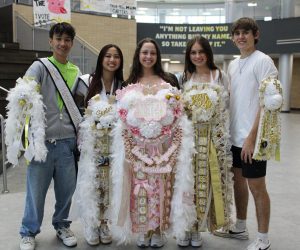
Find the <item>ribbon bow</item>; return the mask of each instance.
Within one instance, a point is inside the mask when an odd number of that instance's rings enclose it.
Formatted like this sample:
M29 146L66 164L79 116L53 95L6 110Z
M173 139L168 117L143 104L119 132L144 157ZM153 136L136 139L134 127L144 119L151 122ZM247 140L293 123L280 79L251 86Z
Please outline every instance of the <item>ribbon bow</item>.
M144 180L136 179L134 181L135 188L134 189L134 195L137 196L141 187L145 189L147 192L147 194L151 194L153 193L153 189L149 184L147 179Z

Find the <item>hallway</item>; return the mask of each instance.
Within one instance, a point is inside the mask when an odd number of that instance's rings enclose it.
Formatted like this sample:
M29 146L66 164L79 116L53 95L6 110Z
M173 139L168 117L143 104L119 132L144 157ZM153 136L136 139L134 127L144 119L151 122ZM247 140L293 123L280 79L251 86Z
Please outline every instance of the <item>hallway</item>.
M270 161L268 165L267 183L271 201L271 211L270 238L272 246L272 250L296 250L300 249L300 200L299 196L300 184L300 113L281 113L282 123L281 163ZM8 178L7 182L9 191L7 194L0 193L0 250L18 250L20 237L18 233L23 213L24 208L26 173L26 167L22 164L15 168L9 168L7 172ZM203 234L204 241L203 246L198 249L209 250L243 250L255 238L256 228L255 212L252 197L249 203L247 224L250 235L250 239L245 241L219 238L207 233ZM51 217L53 212L54 202L53 186L48 193L46 203L44 220L40 234L36 238L37 245L36 250L64 250L69 249L62 244L56 237L51 224ZM131 250L140 249L133 243L126 246L118 246L114 243L108 246L100 245L96 247L92 247L87 244L83 237L82 228L80 223L77 221L72 223L71 227L78 239L78 245L75 249L85 250L100 249L107 250L111 249L116 250ZM167 243L162 249L166 250L189 249L196 249L191 247L185 248L178 247L174 239L169 238ZM2 175L0 185L0 191L2 191Z

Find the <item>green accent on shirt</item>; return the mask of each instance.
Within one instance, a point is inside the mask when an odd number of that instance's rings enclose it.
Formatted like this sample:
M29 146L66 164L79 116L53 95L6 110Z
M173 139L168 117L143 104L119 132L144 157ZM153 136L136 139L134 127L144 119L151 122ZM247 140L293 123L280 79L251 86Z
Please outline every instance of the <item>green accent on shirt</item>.
M66 81L70 91L75 83L76 78L78 74L78 67L68 61L66 64L63 64L59 62L52 56L47 58L59 69L59 70L65 81ZM60 110L61 111L63 107L63 101L58 91L57 92L57 103Z

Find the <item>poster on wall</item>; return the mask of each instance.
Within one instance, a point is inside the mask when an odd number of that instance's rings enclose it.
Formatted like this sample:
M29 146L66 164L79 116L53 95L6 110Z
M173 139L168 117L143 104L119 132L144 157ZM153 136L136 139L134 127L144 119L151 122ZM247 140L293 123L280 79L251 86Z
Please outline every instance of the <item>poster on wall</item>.
M184 54L187 42L195 36L200 35L206 38L209 42L215 54L226 55L238 54L239 52L237 48L231 40L231 23L213 24L177 24L137 23L137 42L146 37L149 37L155 39L161 49L162 54ZM300 29L295 29L294 27L300 27L300 17L293 17L295 18L276 19L269 21L258 20L257 22L260 29L259 43L257 45L257 49L261 50L269 54L276 54L300 52Z
M136 0L81 0L80 3L80 10L83 11L88 11L102 13L110 14L114 14L128 16L128 15L135 16L136 8Z
M110 3L110 12L113 14L124 15L128 15L135 16L136 8L136 0L111 0Z
M34 26L43 26L48 24L62 22L66 22L70 23L71 21L71 15L70 0L33 0L33 4Z
M159 45L161 49L163 54L184 54L187 45L187 41L191 39L195 36L200 35L206 38L209 42L215 53L226 54L226 51L230 50L232 51L233 44L232 44L230 32L230 24L174 24L159 24L137 23L137 41L138 41L146 37L149 37L155 39Z
M96 12L109 13L109 4L106 3L109 1L105 0L81 0L80 3L80 10L85 11L91 11Z

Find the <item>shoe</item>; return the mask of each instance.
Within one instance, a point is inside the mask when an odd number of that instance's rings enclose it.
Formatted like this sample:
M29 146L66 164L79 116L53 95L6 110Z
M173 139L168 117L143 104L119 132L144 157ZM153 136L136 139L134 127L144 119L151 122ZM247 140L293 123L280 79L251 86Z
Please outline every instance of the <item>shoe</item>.
M35 248L35 238L31 236L26 236L22 237L22 238L20 242L20 249L23 250L34 250Z
M149 246L150 242L150 237L149 237L146 235L142 233L143 234L139 234L137 241L137 246L143 248L145 248Z
M166 241L166 239L164 235L165 234L158 234L154 233L151 238L151 241L150 246L154 248L158 248L163 247Z
M263 243L264 242L260 239L256 239L256 241L255 241L251 244L248 246L246 250L271 250L271 245L269 240L267 244Z
M112 243L112 236L110 231L107 225L106 224L102 224L104 225L101 225L99 230L100 232L100 240L102 244L108 244Z
M222 228L214 231L213 234L220 237L228 238L232 238L244 240L248 240L249 238L249 234L247 228L245 230L241 231L240 231L234 227L235 228L230 229L226 229Z
M68 228L63 227L58 229L57 228L56 233L57 237L62 241L64 245L69 247L73 247L77 245L77 240L73 232Z
M177 245L181 247L185 247L189 246L190 240L190 234L189 232L185 232L185 234L184 238L178 238L176 241Z
M100 244L100 240L99 235L98 228L89 228L85 226L84 229L84 237L87 243L92 246L95 246Z
M191 246L194 247L200 247L202 245L203 241L202 237L200 232L192 232L191 237Z

